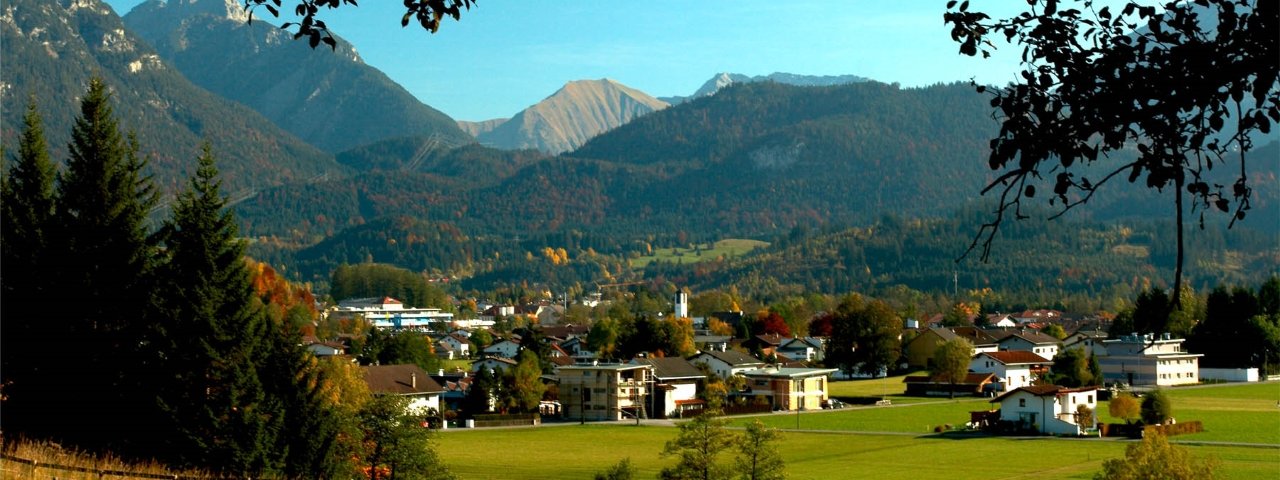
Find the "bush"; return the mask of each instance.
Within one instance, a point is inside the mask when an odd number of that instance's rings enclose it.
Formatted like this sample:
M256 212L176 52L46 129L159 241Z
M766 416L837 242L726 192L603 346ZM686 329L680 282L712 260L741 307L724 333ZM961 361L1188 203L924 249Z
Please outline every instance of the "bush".
M1141 407L1141 417L1144 423L1148 425L1157 425L1162 424L1172 416L1172 404L1166 392L1162 388L1157 388L1144 395Z
M1143 428L1143 437L1155 434L1161 434L1167 436L1198 433L1204 432L1202 422L1198 421L1187 422L1164 425L1150 425Z

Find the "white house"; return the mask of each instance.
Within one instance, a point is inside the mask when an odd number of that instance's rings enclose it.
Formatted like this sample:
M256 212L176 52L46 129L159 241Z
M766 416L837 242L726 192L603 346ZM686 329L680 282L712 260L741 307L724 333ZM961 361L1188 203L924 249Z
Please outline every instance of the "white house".
M638 358L631 360L631 364L652 366L654 382L652 394L649 400L648 413L655 418L679 418L684 411L702 409L706 402L698 398L698 387L707 377L694 365L684 358L676 357L665 358Z
M1035 331L1025 331L1011 334L997 341L1000 351L1025 351L1033 353L1051 361L1061 348L1061 341L1055 337Z
M1053 385L1023 386L990 401L1000 404L1000 420L1017 423L1024 428L1034 429L1044 434L1063 435L1081 435L1086 430L1094 428L1097 416L1096 411L1097 391L1095 387L1069 388ZM1094 421L1086 425L1081 425L1078 410L1079 406L1084 406L1095 412L1092 416Z
M713 372L722 378L729 378L749 370L759 369L765 366L764 362L750 355L736 351L703 351L689 358L690 363L706 365Z
M1086 356L1091 354L1099 357L1107 355L1107 351L1103 342L1107 339L1107 333L1100 330L1080 330L1070 335L1063 340L1063 350L1078 348L1082 349Z
M410 398L410 402L406 410L420 414L425 414L430 410L439 410L440 404L440 397L446 390L432 379L426 372L416 365L410 364L377 366L379 365L362 367L364 374L364 379L371 393L375 395L399 395Z
M433 325L444 327L450 325L453 319L453 314L444 312L438 308L406 308L402 302L390 297L373 297L342 300L337 307L326 313L331 317L340 318L352 318L360 316L377 328L412 329L425 329Z
M976 354L971 361L969 371L977 373L991 373L997 377L992 385L996 392L1008 392L1023 387L1031 385L1036 375L1043 373L1052 362L1034 353L1025 351L998 351L996 352L984 352Z
M822 361L825 357L822 339L815 337L799 337L783 340L776 349L776 353L784 355L790 358L807 362L812 361Z
M520 343L512 340L502 340L487 347L481 352L485 355L506 358L514 358L518 355L520 348Z
M453 333L441 338L440 343L448 346L448 350L452 352L454 357L461 358L468 358L471 354L471 343L469 339L458 333Z
M512 359L497 357L486 357L472 363L471 368L471 372L478 372L482 369L487 369L495 373L499 371L509 371L515 368L518 363Z
M1133 385L1152 385L1167 386L1199 383L1200 379L1199 372L1199 358L1204 355L1187 353L1182 348L1183 339L1174 339L1168 333L1158 340L1150 334L1131 334L1118 339L1102 341L1108 354L1097 358L1102 369L1104 380L1108 382L1123 382Z

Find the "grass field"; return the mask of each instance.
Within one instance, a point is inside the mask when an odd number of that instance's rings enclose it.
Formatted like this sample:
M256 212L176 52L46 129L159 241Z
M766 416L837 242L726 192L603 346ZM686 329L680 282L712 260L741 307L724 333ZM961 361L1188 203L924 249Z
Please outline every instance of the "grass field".
M747 254L757 248L762 248L768 246L767 242L745 239L727 239L718 241L713 244L700 244L698 250L691 248L671 248L655 249L652 255L643 256L629 261L632 268L642 269L650 263L657 261L692 263L715 259L721 256L730 257Z
M1029 478L1044 479L1069 478L1091 478L1105 459L1122 456L1127 441L979 438L961 440L903 435L881 435L785 432L777 447L786 462L788 479L866 478L919 480L936 478L957 479ZM675 437L675 429L669 427L618 425L572 425L500 430L446 432L436 437L439 452L461 479L586 479L627 457L638 471L636 478L655 478L660 470L676 461L659 455L665 442ZM1227 479L1273 478L1280 467L1280 450L1236 447L1196 446L1188 447L1196 456L1212 455L1222 462L1220 470Z
M788 478L882 478L887 479L1092 478L1104 459L1122 456L1127 440L1028 438L961 438L926 435L932 426L947 423L958 426L968 420L968 411L989 409L987 399L922 399L914 405L896 400L893 407L860 407L800 414L772 414L734 419L731 425L740 426L757 419L785 431L779 449L787 464ZM640 478L654 478L661 468L675 462L660 455L663 445L677 433L671 427L615 424L572 425L502 430L452 430L437 436L440 453L462 479L511 478L587 478L624 458L630 458ZM1176 441L1227 441L1274 444L1277 448L1242 447L1215 445L1186 445L1193 455L1218 458L1223 479L1277 478L1280 470L1280 384L1272 383L1193 389L1173 389L1174 415L1179 419L1204 421L1207 432L1175 437ZM868 396L890 379L832 382L832 391L848 396ZM1098 406L1103 420L1109 420L1105 402ZM513 458L494 454L501 451L519 452ZM854 433L867 431L900 433L884 434ZM797 417L802 431L795 431Z
M1276 383L1238 384L1191 388L1175 388L1167 390L1173 402L1173 417L1181 421L1199 420L1204 424L1205 432L1176 436L1176 441L1210 441L1260 443L1280 445L1280 384ZM1123 423L1120 419L1111 418L1108 412L1107 402L1099 402L1100 421L1112 423Z
M936 399L908 396L903 394L905 388L903 382L904 375L883 378L871 379L841 380L829 382L829 396L838 398L845 397L879 397L888 399L894 404L901 404L927 402ZM924 372L916 372L908 375L918 375L925 374Z

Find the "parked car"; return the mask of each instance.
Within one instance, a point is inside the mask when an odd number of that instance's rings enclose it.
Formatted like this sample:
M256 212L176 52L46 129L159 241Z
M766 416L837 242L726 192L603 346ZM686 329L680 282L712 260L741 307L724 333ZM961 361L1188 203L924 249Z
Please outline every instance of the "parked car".
M822 409L837 409L845 407L845 403L837 399L828 399L821 404Z

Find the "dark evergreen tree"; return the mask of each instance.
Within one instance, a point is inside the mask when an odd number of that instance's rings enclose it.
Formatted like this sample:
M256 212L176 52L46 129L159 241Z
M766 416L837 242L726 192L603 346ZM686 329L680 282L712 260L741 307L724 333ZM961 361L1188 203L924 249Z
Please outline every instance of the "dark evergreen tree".
M21 432L39 424L23 421L38 421L38 390L34 388L45 362L44 356L53 350L47 342L52 338L36 335L42 320L40 316L53 285L44 262L48 254L54 211L54 181L57 169L50 159L43 129L42 119L33 100L28 106L16 162L0 181L0 299L0 315L4 320L0 332L0 349L4 354L0 359L0 381L5 384L5 395L9 397L2 420L3 430L9 432Z
M163 338L167 343L160 347L166 354L167 389L160 403L173 420L178 432L178 457L186 463L233 474L254 476L278 467L282 456L276 447L284 416L280 398L269 395L261 377L273 355L271 337L279 334L270 329L264 311L255 296L234 218L225 206L210 145L205 144L196 173L185 190L179 193L172 217L164 229L168 260L163 269ZM290 380L293 372L284 372Z
M155 437L149 429L158 424L153 391L157 379L146 377L152 366L142 354L152 302L156 242L147 225L147 214L157 205L157 194L132 134L127 141L118 130L106 84L92 78L73 129L66 166L59 177L59 188L55 196L57 228L53 252L46 257L57 277L60 306L41 319L42 334L57 344L44 363L41 412L33 420L47 433L90 448L110 446L119 454ZM93 392L93 401L84 400L84 392Z

